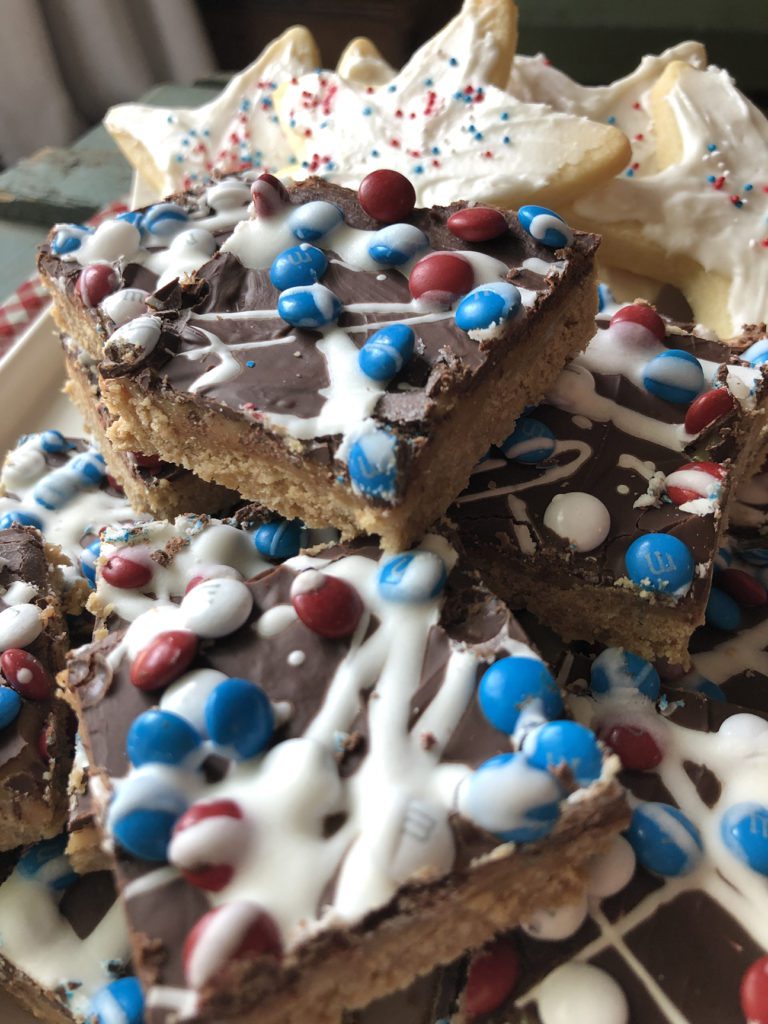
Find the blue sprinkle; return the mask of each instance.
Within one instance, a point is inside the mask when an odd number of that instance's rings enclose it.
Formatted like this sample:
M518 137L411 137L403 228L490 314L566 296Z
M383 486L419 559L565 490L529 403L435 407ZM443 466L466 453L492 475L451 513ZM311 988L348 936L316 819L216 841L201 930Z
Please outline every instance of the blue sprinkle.
M177 154L175 158L176 162L180 163L184 163L184 158L181 154Z
M432 78L426 78L423 83L425 87L429 88L430 87L434 84Z
M615 116L614 115L610 115L607 119L607 123L611 125L615 125L617 120Z
M712 143L711 143L707 145L707 149L709 153L714 152L718 149L717 148L716 144Z
M172 124L176 121L174 115L170 114L169 114L166 119L166 120L168 124Z
M247 362L246 360L246 367L249 368L254 368L255 364L256 363L252 360L248 360Z
M750 183L743 185L743 191L747 192L752 191L754 186Z
M450 57L449 60L449 65L452 66L457 66L459 62L458 61L455 57Z
M413 174L422 174L424 173L424 169L423 165L419 164L415 165L412 169Z
M372 149L371 152L371 156L375 158L377 158L380 156L380 152L376 149Z
M474 134L475 133L476 133L478 129L477 129L476 125L472 124L470 124L468 128L469 132Z
M707 176L707 180L709 183L713 183L717 180L716 179L715 175L709 175Z
M478 141L482 141L483 139L483 133L482 133L478 131L475 135L475 140Z
M186 138L182 138L181 143L182 146L186 147L190 145L190 143L189 139L185 137Z
M500 114L500 120L503 121L508 121L510 116L508 112L506 111L505 111Z
M510 137L505 135L502 140L505 145L506 145L510 144L511 140L511 138Z
M395 84L390 84L387 88L387 92L391 93L395 92L397 88Z
M634 175L634 170L633 168L628 168L625 173L627 177L633 177Z
M370 116L373 112L371 106L367 106L363 108L362 112L364 116Z
M464 95L465 95L462 91L458 91L453 94L453 99L463 101L464 99Z
M441 151L439 147L434 145L431 149L432 156L433 155L440 155Z

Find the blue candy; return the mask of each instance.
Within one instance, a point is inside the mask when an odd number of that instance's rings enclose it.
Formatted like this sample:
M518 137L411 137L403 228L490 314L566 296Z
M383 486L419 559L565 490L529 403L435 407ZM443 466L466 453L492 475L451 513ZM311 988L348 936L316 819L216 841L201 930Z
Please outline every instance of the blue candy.
M714 561L714 565L716 569L725 569L732 565L734 558L734 556L727 546L721 546L717 552Z
M278 314L289 324L299 327L320 328L338 319L341 309L341 303L334 293L324 286L319 284L290 288L282 292L278 300Z
M348 471L353 490L366 496L390 500L394 498L397 475L397 438L386 430L376 429L361 436L350 448L348 459Z
M378 591L381 597L388 601L398 603L417 603L431 600L441 593L447 577L447 570L444 562L436 553L421 550L398 555L385 560L379 569L378 578Z
M707 625L726 631L733 632L738 630L742 623L742 612L737 602L728 594L716 587L711 587L705 614Z
M313 241L319 239L339 225L343 219L342 211L334 204L319 200L306 203L295 208L290 215L288 225L294 236L303 241Z
M39 434L39 443L42 450L48 453L56 453L68 450L74 446L58 431L51 429L43 432Z
M77 477L69 471L69 467L65 466L48 474L37 483L33 491L33 498L40 505L49 510L55 510L60 508L70 501L78 489L79 483Z
M142 231L143 211L131 210L116 215L115 220L125 221L135 227L140 231Z
M768 548L745 548L739 550L740 557L749 564L761 567L768 566Z
M0 529L6 529L15 524L20 525L33 527L39 530L43 530L43 523L36 515L19 510L13 510L0 516Z
M254 545L261 555L267 558L282 560L293 557L299 553L305 531L303 523L297 519L292 520L280 520L263 524L257 528L253 537Z
M138 716L131 725L126 740L126 748L129 760L136 767L151 763L171 765L181 765L200 747L201 737L193 727L182 717L169 711L157 709L151 709Z
M484 330L497 326L513 318L518 312L521 306L521 298L519 290L512 284L504 282L481 285L473 289L463 298L456 309L455 320L458 327L465 331Z
M676 404L689 405L705 387L705 379L701 365L695 356L683 350L670 349L656 356L647 363L643 370L643 383L648 391L660 398Z
M93 234L92 230L80 224L64 224L57 226L55 235L50 245L51 251L55 256L63 256L77 251L81 246L83 241L88 235Z
M75 456L69 464L68 468L79 480L81 486L94 486L100 484L106 475L106 467L104 458L100 453L94 450L89 450Z
M723 841L732 854L755 871L763 875L768 875L768 807L756 802L741 802L730 807L722 817L720 828Z
M274 715L270 701L260 687L244 679L233 677L219 684L207 697L204 713L207 731L211 739L220 746L234 751L237 757L245 759L255 756L266 748L272 736L275 726Z
M144 999L142 990L137 978L130 976L118 979L96 992L89 1003L88 1020L94 1019L94 1024L144 1024Z
M482 676L478 689L478 699L482 712L491 725L510 736L515 730L521 710L534 701L538 701L543 715L550 720L555 719L563 711L562 699L554 679L544 663L532 657L521 656L502 658L489 667Z
M9 687L0 684L0 729L3 729L12 723L17 718L21 708L21 699L18 693Z
M637 585L649 590L676 596L680 596L688 590L693 580L695 568L692 553L685 543L671 534L649 533L633 542L625 553L625 565L630 579Z
M95 588L96 580L96 564L100 554L101 545L99 540L97 539L83 549L80 555L80 560L81 572L91 588Z
M383 266L402 266L428 247L429 241L426 235L419 229L413 225L406 223L396 223L385 227L373 233L368 246L368 254L377 263Z
M525 464L536 464L545 460L553 454L556 442L554 433L548 426L539 420L532 417L523 417L517 421L513 433L499 446L504 455L509 459Z
M170 239L183 230L189 219L188 213L175 203L165 202L153 205L143 214L140 225L144 231L162 239Z
M415 343L415 334L408 325L400 323L393 323L378 330L368 338L359 353L358 360L361 370L369 377L378 382L386 382L396 375L412 357Z
M502 841L519 843L536 841L549 834L557 821L562 790L554 775L531 765L522 753L509 753L496 756L485 762L466 780L459 798L459 810L477 825L498 836Z
M633 653L615 647L605 649L593 662L591 667L590 684L593 693L615 696L623 692L638 692L650 700L655 702L659 697L661 685L659 674L651 663Z
M33 879L44 884L54 892L62 892L71 886L78 877L65 853L68 836L64 834L36 844L27 850L17 863L17 870L24 878Z
M709 699L720 702L726 702L727 698L725 693L721 687L710 680L702 678L694 685L694 691L700 693Z
M626 835L641 865L651 872L659 875L675 877L688 874L695 869L701 859L702 843L698 830L682 811L670 805L653 802L642 802L634 809L629 829Z
M740 359L745 361L754 367L761 365L768 360L768 338L763 338L754 343L739 356Z
M282 252L273 260L270 270L270 278L274 286L281 291L290 288L317 283L326 272L328 265L328 259L323 251L314 246L305 243L287 249Z
M572 230L560 216L550 209L535 205L528 205L520 208L518 212L518 220L523 229L537 241L550 248L557 249L569 246L573 238Z
M617 304L615 297L609 287L609 286L603 283L598 283L598 312L601 312L607 308Z
M601 775L602 757L597 740L593 732L581 724L571 721L556 721L544 725L528 734L523 741L522 750L530 763L543 770L551 770L565 763L580 786L586 786L598 779Z
M107 826L120 847L139 859L154 862L166 862L167 850L175 823L188 807L188 802L183 793L170 784L154 765L133 772L125 779L121 781L108 813Z

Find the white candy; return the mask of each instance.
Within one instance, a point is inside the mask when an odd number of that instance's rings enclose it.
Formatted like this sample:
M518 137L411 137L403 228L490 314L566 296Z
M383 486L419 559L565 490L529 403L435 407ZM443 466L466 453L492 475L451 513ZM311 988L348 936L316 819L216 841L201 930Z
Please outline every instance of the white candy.
M2 599L6 605L15 605L23 603L31 603L34 598L38 595L38 590L34 585L26 581L20 580L14 580L2 595Z
M610 529L610 514L604 503L594 496L584 492L572 492L555 496L548 506L544 514L544 525L558 535L569 542L576 551L585 552L593 550L601 545L607 537Z
M158 342L161 331L161 323L158 317L148 315L139 317L124 325L111 336L110 345L116 345L129 346L136 350L136 354L146 354L152 351Z
M202 638L209 639L224 637L234 632L247 621L253 607L253 599L250 591L246 585L240 581L227 578L217 578L203 581L186 594L180 606L181 615L186 627Z
M99 225L93 235L87 236L77 255L79 262L83 264L88 264L97 261L106 261L113 262L121 258L127 258L136 253L141 244L141 235L139 230L132 224L125 220L107 220Z
M634 874L636 865L636 856L630 843L623 836L616 836L605 852L591 859L587 883L588 894L599 899L607 898L621 891L631 880Z
M267 753L262 763L266 790L274 784L274 792L279 794L284 816L283 820L290 821L292 828L306 828L311 821L316 828L319 820L340 810L343 788L335 759L328 748L320 742L305 736L278 743Z
M718 731L719 735L735 741L751 741L768 733L768 722L755 715L747 713L741 713L730 716L723 722Z
M217 250L217 243L212 233L205 228L197 227L182 231L174 237L169 247L170 251L174 253L184 253L192 251L210 256Z
M529 919L521 923L521 927L529 936L541 941L560 941L568 938L575 934L582 926L587 916L587 901L585 897L575 903L567 904L553 910L542 909L533 914Z
M245 205L251 201L251 193L249 185L239 180L230 179L221 182L207 189L205 198L209 206L216 211L232 209Z
M24 648L35 640L42 633L43 625L39 610L36 605L23 603L13 605L0 612L0 651L5 651L12 648Z
M542 982L537 1000L539 1015L543 1024L629 1024L629 1011L627 1001L622 989L607 973L589 964L570 962L552 971Z
M46 471L47 467L43 453L37 448L24 444L9 454L3 470L3 483L5 488L12 490L16 487L30 483Z
M395 881L402 884L418 873L426 870L431 875L438 877L447 873L453 865L455 857L455 844L445 810L437 805L421 800L410 800L399 812L395 844L388 859L388 874Z
M195 538L194 549L196 562L202 566L242 566L246 571L250 571L252 562L259 566L264 564L246 532L225 524L216 524L209 527Z
M163 710L175 713L184 719L195 728L200 735L207 736L205 720L205 705L208 697L215 688L228 677L222 672L212 669L197 669L183 675L166 689L160 701L160 706Z
M140 288L123 288L106 297L100 305L101 311L120 327L146 312L146 299L150 293Z

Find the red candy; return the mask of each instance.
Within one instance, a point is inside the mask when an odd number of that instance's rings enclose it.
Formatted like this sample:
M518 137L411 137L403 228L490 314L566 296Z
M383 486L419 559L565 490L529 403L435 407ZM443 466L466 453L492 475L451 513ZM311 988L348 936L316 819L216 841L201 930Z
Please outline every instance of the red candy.
M728 390L724 388L717 389L705 392L694 399L689 407L685 417L684 426L687 433L692 434L697 434L731 412L736 407L736 401Z
M112 474L107 473L106 477L109 484L112 489L120 494L124 494L124 490L122 486L116 478L111 475Z
M102 576L107 583L121 589L133 589L143 587L152 580L153 572L151 565L146 562L130 556L128 549L111 556L105 563L102 569Z
M274 215L287 202L288 196L287 190L281 181L272 174L265 172L260 175L257 180L252 183L251 191L255 217L268 218Z
M254 959L266 956L281 959L283 951L282 943L276 923L270 915L255 903L240 901L236 903L224 904L209 911L198 920L188 934L183 947L183 961L186 980L191 988L201 989L231 961ZM226 929L222 927L223 936L208 934L209 929L217 931L222 922L215 919L224 914L227 925ZM222 955L222 938L226 939L227 947L234 950L227 955ZM238 930L233 934L233 927Z
M185 863L188 853L182 844L177 843L174 850L174 842L180 834L204 822L212 822L207 827L205 836L192 836L192 843L204 845L204 839L212 835L212 827L224 828L221 818L227 818L243 821L242 811L234 801L227 799L222 799L195 804L179 818L174 828L170 855L172 860L180 869L183 876L189 883L207 891L218 892L230 882L234 874L234 867L228 864L208 863L199 863L192 867L187 867Z
M77 279L75 289L86 306L91 307L97 306L120 286L121 280L120 275L114 267L108 263L97 262L84 268Z
M193 632L184 630L162 632L154 637L152 641L138 653L131 666L130 676L132 684L144 691L154 691L167 685L179 677L188 668L195 656L197 650L198 638Z
M719 572L717 576L717 586L735 600L744 608L760 607L768 602L768 592L760 583L746 572L742 570L728 568Z
M139 452L132 452L131 455L137 467L150 471L155 472L159 471L163 465L163 461L159 455L155 454L146 454Z
M685 464L667 477L666 490L669 497L677 506L706 496L707 491L711 491L716 482L725 478L726 472L722 466L716 463L703 461ZM675 479L678 473L682 473L697 472L711 478L708 483L702 478L702 489L705 493L676 483Z
M520 962L516 946L508 940L501 939L495 942L473 957L468 972L464 998L465 1011L470 1016L476 1016L494 1011L510 996L517 984L520 972Z
M742 1011L750 1024L768 1024L768 954L755 961L747 970L743 976L740 988L740 998Z
M449 307L454 300L470 291L474 284L474 271L468 260L458 254L446 252L437 252L425 256L414 266L409 278L409 287L413 298Z
M321 636L331 639L347 638L354 632L363 611L363 604L357 591L348 583L341 579L308 569L297 577L291 589L291 601L300 620L311 630Z
M358 192L358 200L362 209L374 219L387 223L392 223L407 220L413 212L416 200L416 193L413 185L405 176L395 170L381 169L370 173L361 181Z
M663 754L653 737L646 731L636 726L626 725L616 725L599 734L601 739L618 755L625 769L637 771L649 771L656 767L662 760Z
M455 235L463 240L471 242L480 242L494 239L507 231L508 226L503 214L498 210L487 207L472 207L458 211L450 216L447 221L447 227Z
M622 308L613 315L610 322L612 326L619 323L631 323L636 324L646 329L659 341L663 342L666 337L666 329L663 321L653 307L638 303Z
M38 659L28 652L21 649L7 649L0 657L0 668L9 685L24 698L35 701L44 700L51 697L54 687L54 680Z

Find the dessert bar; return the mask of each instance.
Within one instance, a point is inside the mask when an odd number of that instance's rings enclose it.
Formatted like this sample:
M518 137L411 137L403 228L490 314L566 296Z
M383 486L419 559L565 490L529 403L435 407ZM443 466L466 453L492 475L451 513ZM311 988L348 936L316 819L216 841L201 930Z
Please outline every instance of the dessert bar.
M704 620L714 558L725 526L732 488L759 464L765 420L766 383L751 334L731 346L710 340L695 331L662 321L649 305L632 304L599 322L589 347L565 368L542 404L519 420L513 433L478 466L466 491L448 512L473 563L482 571L490 587L513 607L525 606L565 638L622 645L643 656L685 662L690 635Z
M358 193L314 179L286 190L277 179L261 178L254 185L253 217L241 223L188 287L171 282L150 300L156 314L132 321L111 336L100 371L103 398L116 419L109 437L120 448L151 452L312 526L337 526L344 534L377 533L387 549L401 550L416 540L461 490L489 442L502 440L526 405L539 399L568 359L582 349L593 329L595 237L572 232L553 212L530 206L515 213L463 205L415 210L412 184L393 171L365 179Z
M72 654L67 684L80 721L99 820L114 853L116 877L127 909L136 970L147 990L147 1024L184 1020L322 1021L336 1024L343 1008L361 1006L477 945L543 901L556 905L579 892L584 864L627 822L621 790L592 733L567 721L555 681L506 608L456 565L456 553L443 537L431 536L409 554L388 557L363 544L295 558L256 576L234 549L255 551L246 533L192 517L137 530L105 542L96 597L105 625L95 643ZM533 724L542 725L550 740L527 754L513 751Z

